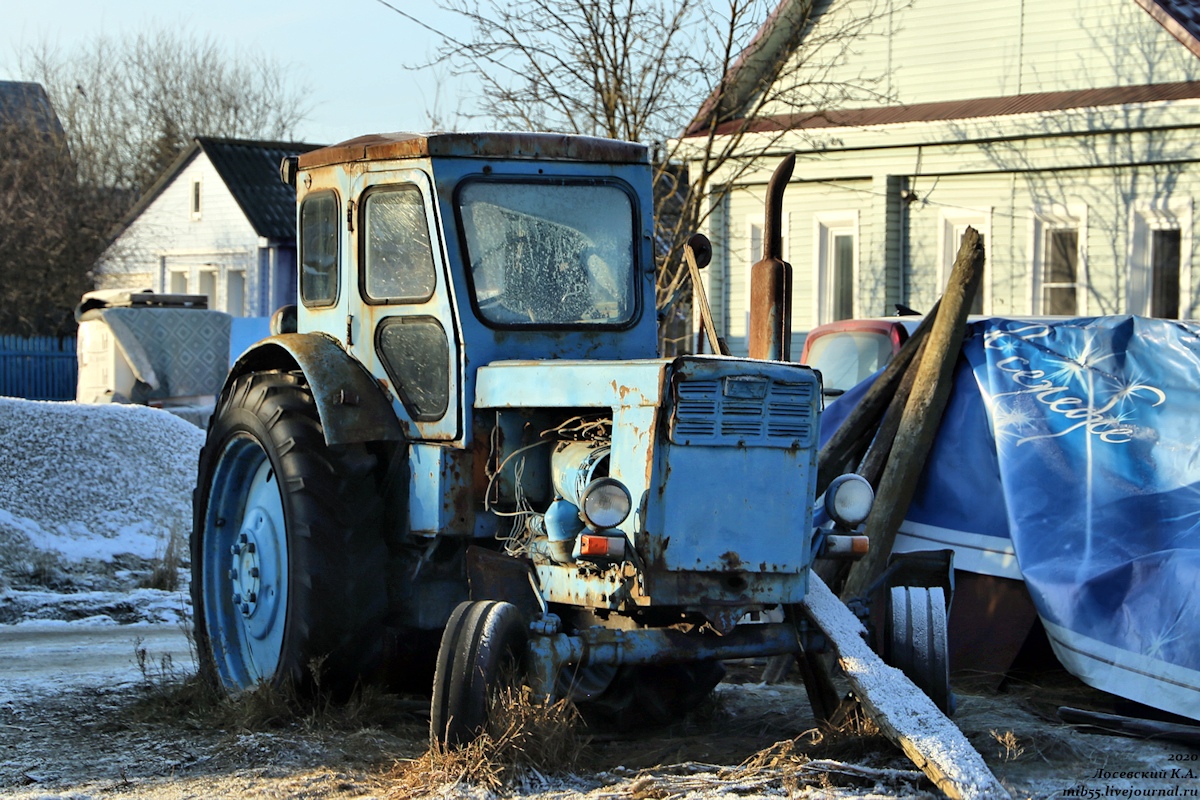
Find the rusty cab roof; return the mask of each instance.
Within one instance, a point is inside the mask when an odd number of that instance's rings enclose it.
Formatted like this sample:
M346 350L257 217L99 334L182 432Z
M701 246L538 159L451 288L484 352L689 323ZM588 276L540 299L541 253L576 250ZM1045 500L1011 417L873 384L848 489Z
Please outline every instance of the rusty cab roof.
M640 144L603 138L551 133L388 133L367 135L301 154L298 162L299 168L304 169L349 162L430 157L548 160L640 164L648 163L648 148Z

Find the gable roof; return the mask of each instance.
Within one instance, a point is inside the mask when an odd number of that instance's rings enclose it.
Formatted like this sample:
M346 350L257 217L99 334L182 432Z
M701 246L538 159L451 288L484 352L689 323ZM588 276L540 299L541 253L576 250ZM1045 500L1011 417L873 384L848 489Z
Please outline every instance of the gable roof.
M744 117L746 107L775 71L777 75L802 38L810 16L819 16L834 0L781 0L745 50L722 79L683 133L686 138L705 134L715 125L718 134L730 132L739 126L730 124ZM943 113L956 106L982 102L987 113L977 112L967 116L1011 114L1032 110L1051 110L1058 100L1052 97L1045 103L1033 100L1033 105L1048 105L1044 108L1030 109L1030 99L1038 94L1008 98L984 98L979 100L924 104L874 109L846 110L794 116L791 127L821 127L834 124L865 124L923 119L922 114L940 105L932 119L944 119ZM1200 57L1200 0L1133 0L1195 55ZM1086 97L1089 92L1118 92L1122 89L1154 88L1150 87L1115 87L1108 89L1044 93L1048 96L1061 94ZM788 119L782 116L774 118L764 127L756 120L750 127L759 130L776 129ZM838 123L827 121L835 115L846 119ZM1182 96L1195 97L1194 91L1185 90ZM850 121L856 114L869 121ZM1160 99L1149 95L1136 100ZM1080 107L1088 102L1061 107Z
M197 137L189 148L184 150L132 207L110 238L114 238L134 221L178 176L201 152L205 154L258 235L275 240L290 240L295 238L295 189L280 180L279 169L283 157L298 155L316 149L322 145L291 142L275 142L205 137Z
M39 83L27 82L0 81L0 124L17 124L35 128L41 132L59 136L63 136L63 128L43 87Z

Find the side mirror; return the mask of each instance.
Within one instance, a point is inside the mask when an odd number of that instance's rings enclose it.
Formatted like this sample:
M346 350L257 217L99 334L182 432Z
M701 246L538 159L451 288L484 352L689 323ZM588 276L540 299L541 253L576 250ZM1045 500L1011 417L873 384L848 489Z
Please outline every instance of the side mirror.
M696 233L690 237L687 243L687 247L691 248L698 269L703 269L711 262L712 254L712 248L710 240L704 235L700 233Z
M298 171L298 158L295 156L286 156L281 161L279 172L280 178L282 182L294 188L296 187L296 183Z

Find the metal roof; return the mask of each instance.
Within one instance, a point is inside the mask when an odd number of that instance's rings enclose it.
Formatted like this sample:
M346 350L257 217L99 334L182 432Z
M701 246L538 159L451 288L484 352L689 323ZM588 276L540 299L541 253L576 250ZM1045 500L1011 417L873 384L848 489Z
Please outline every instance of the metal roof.
M594 137L549 133L388 133L363 136L304 154L299 158L299 167L304 169L332 164L366 160L394 159L437 156L485 158L565 160L612 163L648 163L648 150L644 145Z
M34 128L42 132L63 135L61 124L43 87L39 83L25 82L0 81L0 124L12 124Z
M315 150L317 145L296 143L251 141L205 137L198 137L196 141L224 182L259 236L282 240L295 239L295 190L280 179L279 170L282 159Z

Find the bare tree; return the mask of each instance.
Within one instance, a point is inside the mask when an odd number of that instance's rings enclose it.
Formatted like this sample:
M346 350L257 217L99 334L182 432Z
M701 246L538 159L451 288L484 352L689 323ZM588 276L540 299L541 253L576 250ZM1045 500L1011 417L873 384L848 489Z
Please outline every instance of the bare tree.
M103 248L105 226L111 219L105 196L80 182L64 138L59 132L40 129L24 117L0 119L0 224L0 332L24 335L66 335L75 331L71 310L88 286L87 268Z
M89 271L105 246L107 235L136 200L197 135L283 140L292 138L295 127L307 112L301 92L281 65L256 55L230 55L211 40L162 31L115 38L100 36L66 54L42 43L23 52L20 65L28 78L44 86L62 127L44 125L45 108L0 119L0 331L24 334L68 334L74 332L72 309L90 285Z
M884 12L873 0L865 0L863 12L835 25L816 27L813 0L439 0L438 6L470 22L470 35L459 39L425 25L441 38L433 62L483 85L476 115L502 128L561 131L643 142L653 147L659 272L656 306L663 319L663 352L676 352L689 317L690 288L681 253L690 235L701 227L733 183L774 147L788 128L807 117L882 96L881 76L859 75L851 84L832 77ZM377 0L403 16L425 23L384 0ZM890 8L906 0L878 0Z
M83 183L91 185L138 192L147 188L196 135L283 140L293 138L295 127L308 114L304 96L284 66L258 54L228 52L210 38L184 35L164 29L117 38L101 35L66 54L44 42L21 53L21 68L28 79L44 85L63 125Z

